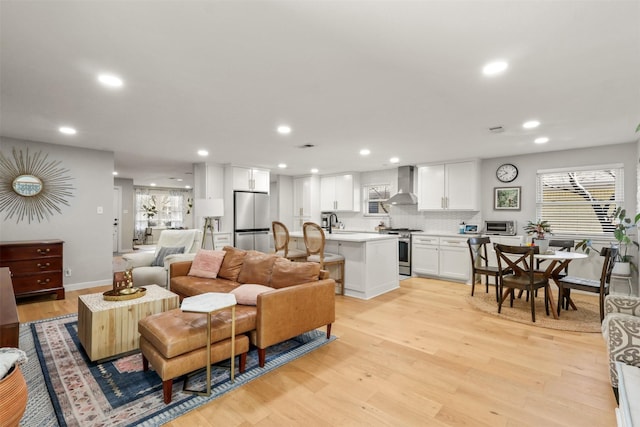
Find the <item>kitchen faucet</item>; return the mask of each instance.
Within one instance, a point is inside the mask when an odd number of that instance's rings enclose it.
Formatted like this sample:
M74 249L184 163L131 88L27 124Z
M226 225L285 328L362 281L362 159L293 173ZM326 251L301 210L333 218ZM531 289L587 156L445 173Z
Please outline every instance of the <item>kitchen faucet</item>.
M338 218L336 214L335 213L331 213L329 216L328 221L328 228L329 234L331 234L333 225L337 225L338 221ZM335 223L331 220L333 220L334 217L335 219Z

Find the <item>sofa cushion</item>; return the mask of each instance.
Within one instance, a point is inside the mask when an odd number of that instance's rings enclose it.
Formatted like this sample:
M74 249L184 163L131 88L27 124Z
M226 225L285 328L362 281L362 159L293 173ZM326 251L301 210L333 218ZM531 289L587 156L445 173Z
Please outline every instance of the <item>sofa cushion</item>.
M318 280L320 271L320 264L312 262L293 262L283 258L277 258L274 265L269 285L274 288L281 288Z
M273 266L277 258L275 255L252 250L247 252L242 265L237 281L242 284L246 283L266 285L270 283Z
M195 276L215 279L219 271L226 253L225 251L219 250L207 250L201 249L196 253L188 274L190 276Z
M218 273L218 277L233 281L237 281L240 271L242 267L244 258L247 252L246 251L229 246L225 246L223 249L226 253L219 271Z
M193 296L208 292L214 292L227 293L239 286L239 283L218 277L215 279L203 278L196 276L179 276L171 278L170 286L170 290L183 297Z
M255 306L257 302L257 296L262 293L274 290L274 288L267 286L256 284L243 284L234 289L230 293L235 295L238 304Z
M164 258L169 255L176 254L180 254L184 253L185 247L181 246L182 247L161 247L158 252L155 258L151 264L151 266L164 266Z

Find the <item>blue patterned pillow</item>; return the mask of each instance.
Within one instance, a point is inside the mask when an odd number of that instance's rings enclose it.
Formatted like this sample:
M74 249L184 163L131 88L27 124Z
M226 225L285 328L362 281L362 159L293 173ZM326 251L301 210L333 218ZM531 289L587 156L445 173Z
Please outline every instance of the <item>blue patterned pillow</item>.
M184 253L185 246L180 247L161 247L158 252L154 260L150 266L164 266L164 258L169 255L176 254L180 254Z

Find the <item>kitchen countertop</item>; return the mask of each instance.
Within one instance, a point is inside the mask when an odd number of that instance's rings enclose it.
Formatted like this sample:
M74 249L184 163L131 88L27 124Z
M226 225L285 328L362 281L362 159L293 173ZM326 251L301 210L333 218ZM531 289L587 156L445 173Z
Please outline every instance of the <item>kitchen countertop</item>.
M397 235L360 232L346 232L342 229L340 233L325 233L325 241L362 242L377 241L381 240L398 239ZM303 238L303 233L298 231L299 232L290 232L290 237L297 238Z

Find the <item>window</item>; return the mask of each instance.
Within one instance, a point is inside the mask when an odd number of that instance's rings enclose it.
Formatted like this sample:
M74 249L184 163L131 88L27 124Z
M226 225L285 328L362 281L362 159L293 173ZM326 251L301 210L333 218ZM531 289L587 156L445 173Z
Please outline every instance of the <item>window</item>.
M365 186L364 189L365 201L364 199L365 209L364 211L366 216L389 216L389 205L385 204L390 195L390 184L383 184L381 185L373 185Z
M180 228L185 226L185 216L190 213L189 205L192 195L190 191L176 190L150 190L143 188L135 188L135 230L137 235L143 234L146 227L169 228Z
M610 235L615 227L612 223L614 213L617 207L623 205L624 200L623 187L623 164L616 164L581 168L545 170L538 171L537 176L536 206L537 217L548 221L554 234L603 235Z

